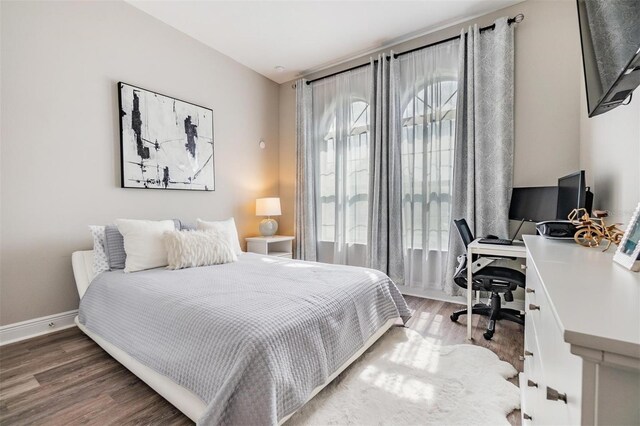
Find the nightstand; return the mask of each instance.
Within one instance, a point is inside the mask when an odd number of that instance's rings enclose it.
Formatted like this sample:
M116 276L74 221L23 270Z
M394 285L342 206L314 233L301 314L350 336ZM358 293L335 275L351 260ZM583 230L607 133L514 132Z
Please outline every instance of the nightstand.
M245 238L247 245L247 251L249 252L273 256L292 259L292 242L295 238L292 236L275 236L267 237L251 237Z

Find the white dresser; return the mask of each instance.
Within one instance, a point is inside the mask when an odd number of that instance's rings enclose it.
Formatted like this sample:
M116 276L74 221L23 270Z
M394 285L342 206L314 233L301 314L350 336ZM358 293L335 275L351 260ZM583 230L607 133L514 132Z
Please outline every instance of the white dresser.
M524 236L527 253L525 317L524 371L520 376L523 424L567 425L571 424L640 425L640 273L633 273L612 262L614 247L607 254L598 249L581 247L573 242L548 240L538 236Z

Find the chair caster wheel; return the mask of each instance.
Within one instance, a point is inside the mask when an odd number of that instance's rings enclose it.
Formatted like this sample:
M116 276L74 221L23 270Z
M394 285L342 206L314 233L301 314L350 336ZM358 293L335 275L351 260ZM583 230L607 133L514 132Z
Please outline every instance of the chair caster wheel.
M486 332L484 333L483 334L483 338L484 336L485 340L491 340L493 336L493 333Z
M457 322L458 318L459 318L458 315L452 314L450 316L451 321L456 322Z

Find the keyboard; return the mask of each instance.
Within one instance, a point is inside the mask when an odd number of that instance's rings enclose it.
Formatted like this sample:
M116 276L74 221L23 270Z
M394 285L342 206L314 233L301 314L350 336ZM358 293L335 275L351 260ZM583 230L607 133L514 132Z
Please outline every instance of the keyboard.
M505 245L512 245L512 240L508 239L492 239L484 238L477 241L480 243L484 244Z

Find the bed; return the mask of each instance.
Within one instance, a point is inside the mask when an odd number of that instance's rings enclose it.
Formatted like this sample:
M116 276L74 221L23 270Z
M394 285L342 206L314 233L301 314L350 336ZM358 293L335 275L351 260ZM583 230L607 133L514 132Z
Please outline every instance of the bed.
M410 314L404 300L391 280L382 273L368 269L291 260L247 253L240 254L238 261L231 264L171 271L158 269L128 274L118 271L103 272L92 280L92 251L81 251L72 254L73 271L81 300L79 314L75 321L79 328L113 357L191 419L200 424L282 424L361 355L393 325L407 320Z

